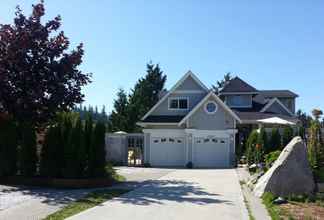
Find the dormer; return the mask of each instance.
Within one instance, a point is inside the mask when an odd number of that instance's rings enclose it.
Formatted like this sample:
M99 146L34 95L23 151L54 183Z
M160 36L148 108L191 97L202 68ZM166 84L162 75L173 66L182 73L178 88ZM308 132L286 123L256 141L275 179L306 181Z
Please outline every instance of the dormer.
M238 77L235 77L228 82L220 92L219 94L223 101L231 108L252 108L252 103L253 97L259 94L259 91Z

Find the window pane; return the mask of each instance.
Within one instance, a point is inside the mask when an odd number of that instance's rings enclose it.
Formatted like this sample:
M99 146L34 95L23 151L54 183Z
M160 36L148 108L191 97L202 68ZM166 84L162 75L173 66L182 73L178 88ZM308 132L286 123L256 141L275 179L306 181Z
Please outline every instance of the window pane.
M169 108L172 109L177 109L178 107L178 100L176 99L172 99L171 101L170 99L170 104Z
M182 109L187 109L188 108L188 104L187 99L180 99L179 102L179 108Z

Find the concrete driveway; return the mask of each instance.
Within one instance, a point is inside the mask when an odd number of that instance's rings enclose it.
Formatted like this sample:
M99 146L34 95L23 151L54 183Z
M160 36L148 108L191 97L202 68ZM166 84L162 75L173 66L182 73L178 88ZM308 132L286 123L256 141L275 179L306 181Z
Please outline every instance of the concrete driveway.
M248 219L248 213L244 203L237 175L234 169L195 170L176 169L170 171L164 176L156 180L148 181L140 187L118 198L106 202L99 206L93 208L69 218L71 220L85 220L89 219L104 220L108 219L113 220L141 220L145 219L158 220L164 220L183 219L187 220L208 219L220 219L224 220L229 219L235 220Z

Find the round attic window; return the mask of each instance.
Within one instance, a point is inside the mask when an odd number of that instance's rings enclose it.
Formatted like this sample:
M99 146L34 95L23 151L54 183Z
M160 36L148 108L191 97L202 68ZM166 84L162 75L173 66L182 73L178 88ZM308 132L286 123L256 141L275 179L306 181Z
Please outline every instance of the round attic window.
M216 102L212 101L208 101L205 105L205 112L208 114L213 114L217 112L218 106Z

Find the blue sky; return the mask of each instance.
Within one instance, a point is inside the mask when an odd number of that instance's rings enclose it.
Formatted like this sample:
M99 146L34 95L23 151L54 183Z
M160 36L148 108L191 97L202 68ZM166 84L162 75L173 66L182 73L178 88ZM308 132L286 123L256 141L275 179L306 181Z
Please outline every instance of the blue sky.
M259 89L290 89L300 95L297 102L297 107L309 112L313 107L324 109L324 1L317 0L301 1L260 1L256 0L242 1L228 0L218 1L160 0L151 1L141 0L105 1L45 0L47 13L46 18L51 18L58 14L62 15L63 23L62 29L70 39L73 46L82 41L85 46L85 57L81 69L93 73L93 83L85 88L86 104L99 105L106 105L109 112L112 108L113 101L116 92L119 87L129 90L139 78L145 74L146 64L151 60L155 63L159 63L168 77L167 88L171 87L188 69L192 70L209 87L222 77L227 72L232 72ZM0 23L11 23L14 16L14 8L18 3L24 11L29 14L31 10L31 5L38 1L23 0L1 0L0 5Z

